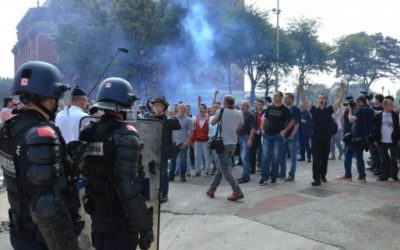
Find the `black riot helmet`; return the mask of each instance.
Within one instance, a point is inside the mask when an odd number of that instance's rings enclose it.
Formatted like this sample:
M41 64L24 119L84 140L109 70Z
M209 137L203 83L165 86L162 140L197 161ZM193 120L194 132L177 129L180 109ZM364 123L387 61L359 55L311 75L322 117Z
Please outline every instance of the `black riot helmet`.
M12 93L14 95L28 94L46 98L58 99L62 98L64 92L70 89L69 85L63 83L62 75L58 69L53 65L45 62L39 61L30 61L20 66L15 75L13 84ZM24 101L23 99L20 101Z
M165 106L164 111L166 111L167 110L169 106L169 102L166 100L164 96L160 96L162 97L158 97L151 101L151 104L160 103L161 103Z
M96 100L94 107L105 110L109 110L119 112L128 112L133 111L134 104L138 99L135 95L132 87L130 83L122 78L113 77L106 79L100 84Z

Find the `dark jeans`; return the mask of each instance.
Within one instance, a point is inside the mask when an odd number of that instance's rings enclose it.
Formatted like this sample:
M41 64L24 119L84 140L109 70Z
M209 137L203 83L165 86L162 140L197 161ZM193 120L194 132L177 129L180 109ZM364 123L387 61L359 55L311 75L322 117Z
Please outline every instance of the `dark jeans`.
M349 178L353 177L352 176L352 158L355 157L357 162L357 167L360 179L361 178L365 178L366 174L365 173L365 166L363 156L363 149L356 149L350 146L346 146L345 151L345 157L344 161L345 169L345 176Z
M180 163L179 172L181 177L185 177L185 175L187 171L187 153L188 149L181 150L180 146L178 145L174 145L175 149L175 156L171 159L171 163L169 173L169 178L174 179L175 174L176 170L177 160L179 157Z
M303 131L300 135L300 155L301 159L305 159L306 154L307 152L307 159L311 160L311 152L310 139L311 139L308 133L304 132Z
M383 161L380 156L379 147L372 145L370 148L371 162L372 167L378 169L376 170L381 170L381 164Z
M39 243L36 239L36 235L34 232L26 230L22 230L18 232L14 230L10 229L10 241L13 248L13 249L18 250L28 250L26 249L33 250L46 250L48 249L45 243L43 242Z
M326 178L327 170L328 159L330 150L330 137L325 138L321 138L314 136L312 139L312 147L313 165L312 163L313 169L313 178L316 182L320 182L321 178Z
M382 157L382 172L381 176L385 178L394 177L395 179L398 175L398 167L397 162L398 148L396 144L388 143L381 143L379 146L379 150L380 154ZM390 155L389 157L389 153L390 151Z
M250 169L251 173L255 173L257 164L258 162L258 166L261 166L262 147L262 136L257 134L255 134L253 138L253 144L250 150L250 159L249 157L250 165Z
M162 159L161 162L161 186L160 190L161 195L168 196L169 187L169 183L168 166L168 160L166 159Z
M279 166L282 155L282 150L283 142L284 138L279 134L275 135L263 135L263 145L262 166L262 170L261 174L262 178L266 181L268 180L270 176L273 181L277 180L278 174ZM271 170L269 167L269 162L272 161Z

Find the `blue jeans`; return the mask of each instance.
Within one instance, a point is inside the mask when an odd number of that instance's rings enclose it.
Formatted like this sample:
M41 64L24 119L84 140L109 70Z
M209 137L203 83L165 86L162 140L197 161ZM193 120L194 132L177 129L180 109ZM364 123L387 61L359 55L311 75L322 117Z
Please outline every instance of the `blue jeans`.
M276 180L277 178L278 170L282 152L283 137L279 134L275 135L264 135L263 137L262 156L262 170L261 175L264 180L268 180L271 175L272 180ZM270 172L269 164L268 164L271 160L272 158L272 168Z
M173 179L176 171L177 159L179 159L180 166L179 171L181 177L185 177L185 175L187 171L187 155L188 149L186 149L182 150L178 145L175 145L175 148L176 156L171 159L171 163L170 167L169 174L170 179Z
M295 177L296 170L297 164L297 155L299 143L299 134L297 134L294 138L294 140L284 139L282 151L280 167L280 171L279 176L282 177L286 177L286 157L288 150L290 153L291 161L291 165L290 170L288 175L294 179Z
M239 137L240 148L240 152L242 161L242 164L243 170L241 179L248 180L250 180L250 154L251 148L247 147L247 142L249 138L249 135L243 135Z
M365 166L363 156L363 150L361 149L355 149L351 147L347 146L346 145L345 152L344 164L345 168L345 176L349 178L352 178L352 158L355 157L357 162L357 167L359 175L361 178L365 178L366 174L365 173Z

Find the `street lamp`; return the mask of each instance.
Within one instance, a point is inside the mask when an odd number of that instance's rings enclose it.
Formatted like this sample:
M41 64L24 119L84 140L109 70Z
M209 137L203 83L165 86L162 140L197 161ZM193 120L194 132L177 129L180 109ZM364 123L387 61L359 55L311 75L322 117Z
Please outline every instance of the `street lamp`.
M274 7L272 10L273 13L277 15L276 32L277 30L276 39L277 44L276 47L276 77L275 75L276 80L275 83L277 89L279 82L279 65L280 47L280 26L279 22L281 10L280 9L280 4L279 0L277 0L277 6L276 10Z

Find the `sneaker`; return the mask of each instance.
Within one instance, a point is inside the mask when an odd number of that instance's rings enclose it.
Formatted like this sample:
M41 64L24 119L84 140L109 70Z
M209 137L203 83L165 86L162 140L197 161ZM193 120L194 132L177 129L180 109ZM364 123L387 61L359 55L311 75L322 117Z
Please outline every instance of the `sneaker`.
M314 187L317 186L321 186L321 182L319 181L314 181L310 184Z
M242 192L236 192L232 193L229 197L226 198L230 201L236 201L241 199L245 197L244 196Z
M276 179L272 179L271 182L273 184L277 183L276 182Z
M259 182L259 186L265 186L267 183L265 179L264 181L263 177Z
M285 182L293 182L294 180L294 178L290 176L288 176L285 180Z
M393 181L399 182L399 178L396 176L392 177L391 177Z
M324 177L322 177L321 180L322 183L326 183L327 181L328 180Z
M352 181L352 178L350 177L348 177L344 175L342 176L337 176L337 178L336 179L340 181Z
M241 178L237 180L239 184L242 184L247 183L250 181L247 179Z
M210 189L206 192L206 193L209 198L214 198L215 192L214 190Z
M357 176L356 179L357 179L359 183L366 183L366 178L364 177Z

